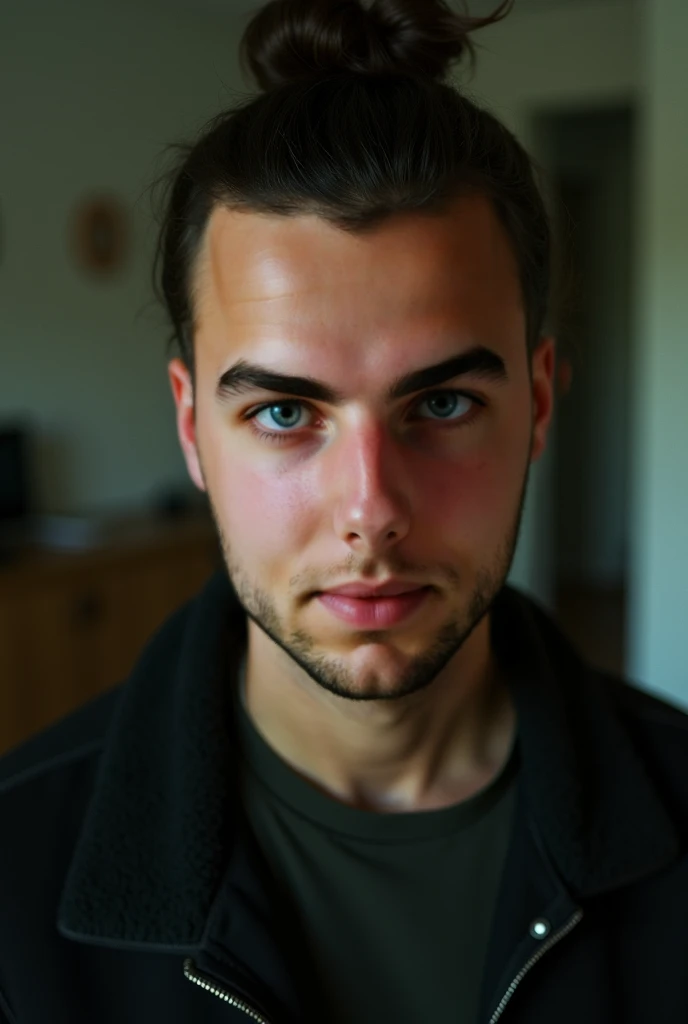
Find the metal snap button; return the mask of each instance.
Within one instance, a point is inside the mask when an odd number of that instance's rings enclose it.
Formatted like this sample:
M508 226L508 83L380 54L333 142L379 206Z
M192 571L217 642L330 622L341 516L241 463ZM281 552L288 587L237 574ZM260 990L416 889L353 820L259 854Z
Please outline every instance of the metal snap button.
M530 930L531 936L540 940L546 937L551 930L550 922L544 918L538 918L531 923Z

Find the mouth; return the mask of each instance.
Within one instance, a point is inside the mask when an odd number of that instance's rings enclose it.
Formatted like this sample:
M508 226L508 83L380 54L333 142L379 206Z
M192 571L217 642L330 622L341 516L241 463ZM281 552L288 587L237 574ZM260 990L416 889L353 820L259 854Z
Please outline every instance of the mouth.
M329 592L320 592L315 595L319 601L332 615L348 624L367 629L387 629L407 620L424 605L433 588L428 586L414 589L398 595L390 596L379 596L355 597Z

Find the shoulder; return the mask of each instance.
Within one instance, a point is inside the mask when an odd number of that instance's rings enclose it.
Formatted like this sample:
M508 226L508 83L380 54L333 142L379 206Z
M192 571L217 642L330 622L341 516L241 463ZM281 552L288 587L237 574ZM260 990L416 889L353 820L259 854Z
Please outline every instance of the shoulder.
M576 692L585 702L594 704L596 696L612 705L615 715L624 720L627 727L651 741L672 742L685 749L688 738L688 711L669 699L628 678L599 669L584 658L565 635L550 613L533 596L513 587L504 587L500 608L510 627L509 640L514 641L516 631L521 637L525 634L529 643L545 652L549 663L558 676L565 676L567 690Z
M634 682L599 671L598 675L607 686L621 713L645 723L651 729L674 731L688 739L688 712L668 698L652 692Z
M49 787L54 793L56 781L69 775L75 767L89 765L93 767L99 758L110 723L119 701L122 687L118 686L94 699L12 750L0 757L0 805L5 805L30 790L34 792L42 787Z
M604 687L612 702L618 715L635 736L645 736L649 743L668 744L678 752L682 751L684 756L688 759L688 712L666 697L651 691L632 681L596 670L595 675L600 686Z
M0 953L7 954L8 948L37 948L36 935L55 936L54 926L61 890L93 791L110 722L119 702L120 692L119 688L102 695L0 758L0 818L3 838L0 844L0 902L4 909L0 922Z
M20 975L28 958L44 966L59 956L60 940L56 927L59 902L66 875L93 791L109 725L119 700L121 690L117 688L100 696L0 758L0 817L2 832L0 847L0 956L6 983ZM4 1019L2 1014L3 998L0 992L0 1020Z
M654 694L632 682L600 672L597 675L598 684L606 690L616 714L649 780L686 842L688 844L688 713L661 696Z
M507 587L504 592L500 609L502 633L509 645L509 651L526 648L538 651L550 675L550 682L556 685L575 721L586 720L588 731L582 742L599 744L599 757L619 743L640 762L646 775L657 793L673 810L675 820L684 823L688 840L688 712L669 698L651 690L631 679L605 672L587 661L571 643L549 612L537 600L515 588ZM610 770L622 772L622 766L610 758ZM525 667L533 668L532 659Z

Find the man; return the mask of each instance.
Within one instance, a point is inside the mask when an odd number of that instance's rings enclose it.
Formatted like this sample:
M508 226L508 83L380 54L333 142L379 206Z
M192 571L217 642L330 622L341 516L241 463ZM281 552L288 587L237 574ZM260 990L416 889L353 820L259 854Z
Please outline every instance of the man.
M687 717L658 700L583 664L544 612L507 585L531 465L544 451L552 412L555 359L512 227L491 187L475 188L475 170L522 159L514 139L461 98L463 113L478 117L470 188L458 188L437 214L401 208L364 231L347 231L307 206L287 214L229 201L229 166L251 148L223 145L223 178L216 177L218 135L204 138L177 176L164 250L166 295L183 351L168 363L179 437L191 478L208 495L227 566L153 638L126 684L5 758L0 803L3 824L0 938L0 1021L21 1024L123 1021L236 1022L427 1022L438 1020L517 1024L678 1024L688 1019L688 864ZM536 253L541 211L528 191L530 245ZM506 171L499 187L516 210L519 189ZM397 138L382 143L378 157L393 164ZM351 161L373 159L352 134ZM313 162L293 159L315 181ZM245 188L260 192L253 166ZM306 84L292 110L304 111Z

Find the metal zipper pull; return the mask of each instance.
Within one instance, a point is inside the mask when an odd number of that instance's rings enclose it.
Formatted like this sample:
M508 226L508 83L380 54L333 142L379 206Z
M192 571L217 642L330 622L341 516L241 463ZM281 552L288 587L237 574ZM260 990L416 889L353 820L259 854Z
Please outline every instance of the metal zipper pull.
M583 911L579 909L563 928L550 937L527 962L510 984L495 1011L490 1019L489 1024L496 1024L517 987L528 972L542 957L545 953L555 945L564 937L570 933L583 917Z
M218 998L243 1012L259 1024L270 1024L270 1022L250 1005L199 972L191 958L185 958L183 966L184 974L187 979Z

